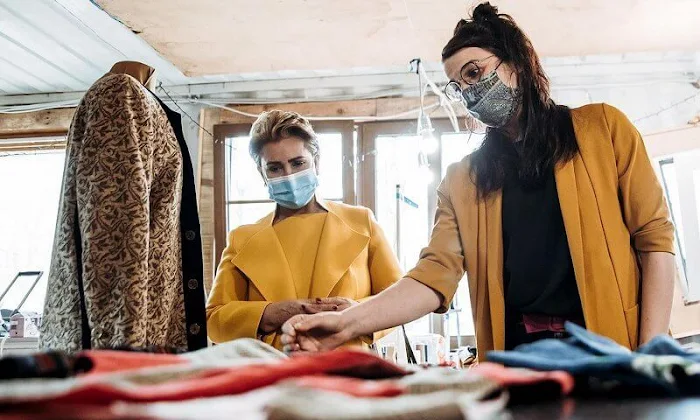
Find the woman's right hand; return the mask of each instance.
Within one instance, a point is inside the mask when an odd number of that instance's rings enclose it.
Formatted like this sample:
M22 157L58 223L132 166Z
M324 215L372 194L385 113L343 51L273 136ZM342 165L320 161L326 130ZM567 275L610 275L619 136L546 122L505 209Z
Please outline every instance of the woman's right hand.
M279 330L287 320L296 315L310 313L327 312L339 310L339 303L332 298L315 298L317 299L294 300L290 300L270 303L264 310L259 326L259 332L264 335L270 334Z
M285 352L315 352L331 350L336 348L357 336L353 331L352 327L344 317L345 312L327 312L310 315L297 315L291 318L283 325L281 340L284 346Z

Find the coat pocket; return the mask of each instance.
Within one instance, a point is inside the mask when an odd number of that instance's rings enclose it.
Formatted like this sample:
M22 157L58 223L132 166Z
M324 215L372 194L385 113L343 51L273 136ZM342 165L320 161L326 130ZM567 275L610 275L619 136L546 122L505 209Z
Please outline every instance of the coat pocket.
M635 350L638 346L639 322L639 306L638 304L630 308L625 310L624 313L630 345L632 350Z

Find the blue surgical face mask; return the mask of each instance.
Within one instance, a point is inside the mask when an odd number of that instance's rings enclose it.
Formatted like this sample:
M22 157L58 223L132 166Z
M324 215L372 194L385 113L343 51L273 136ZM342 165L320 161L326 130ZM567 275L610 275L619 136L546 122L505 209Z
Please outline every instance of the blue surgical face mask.
M318 183L318 179L313 167L306 170L287 176L269 179L267 185L270 198L283 207L296 210L308 204L314 196Z

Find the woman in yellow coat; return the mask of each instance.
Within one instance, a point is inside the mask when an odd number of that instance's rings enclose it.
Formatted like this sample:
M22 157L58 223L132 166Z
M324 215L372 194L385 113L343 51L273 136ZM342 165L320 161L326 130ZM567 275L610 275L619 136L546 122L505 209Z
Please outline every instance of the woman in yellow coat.
M223 342L243 337L258 338L281 349L277 331L293 315L342 310L387 288L401 277L399 265L381 229L368 209L316 199L315 193L318 183L317 175L320 152L316 134L307 120L293 112L271 111L261 115L251 128L250 153L268 187L271 199L277 202L276 211L255 224L238 227L230 233L207 304L207 325L210 339L214 342ZM349 344L371 343L371 338L367 335L353 340Z
M340 341L368 332L404 323L430 312L446 310L465 271L467 271L479 359L483 359L489 350L502 350L543 338L565 338L564 321L576 322L631 349L668 330L675 275L673 227L665 200L639 133L622 112L606 104L593 104L574 109L555 104L549 94L549 84L530 41L512 19L486 2L476 7L470 20L461 20L442 53L444 68L450 80L444 93L465 105L471 115L489 127L482 147L449 169L438 190L439 203L432 238L414 269L395 285L370 301L339 313L294 317L283 328L283 340L291 350L313 350L333 348Z

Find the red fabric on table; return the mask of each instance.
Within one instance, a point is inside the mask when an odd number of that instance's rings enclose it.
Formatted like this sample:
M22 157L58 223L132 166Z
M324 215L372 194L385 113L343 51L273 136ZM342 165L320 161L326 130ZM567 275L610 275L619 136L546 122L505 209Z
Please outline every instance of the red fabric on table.
M377 381L335 376L308 376L293 380L288 382L296 386L341 393L355 397L362 398L373 398L392 397L405 394L406 388L394 381Z
M32 400L37 402L46 401L65 403L108 404L117 401L145 402L174 401L239 394L263 387L275 384L281 380L311 375L337 375L368 379L374 379L398 377L408 374L406 370L364 351L342 349L332 352L295 357L278 363L249 365L241 367L215 368L205 370L196 378L181 379L153 385L136 385L124 388L121 378L115 377L115 383L110 383L110 376L100 375L84 377L84 382L59 395L37 400L40 395L34 395Z
M125 351L103 350L89 350L80 352L78 356L79 361L84 361L91 363L92 367L88 372L82 375L90 375L108 373L121 372L150 367L165 366L183 364L189 363L189 360L181 356L172 354L131 352Z
M506 388L521 386L535 385L547 382L553 382L558 384L561 389L561 395L567 395L571 393L574 387L574 379L569 373L561 371L556 371L540 372L527 369L509 368L499 364L488 362L482 362L469 370L488 378Z

